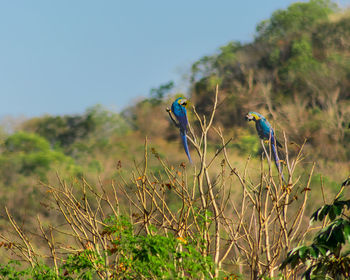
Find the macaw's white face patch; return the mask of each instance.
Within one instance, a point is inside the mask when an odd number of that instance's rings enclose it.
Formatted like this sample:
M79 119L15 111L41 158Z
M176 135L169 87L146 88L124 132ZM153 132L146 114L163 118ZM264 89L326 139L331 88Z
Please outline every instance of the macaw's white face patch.
M256 121L260 119L260 115L259 117L256 113L252 112L250 112L246 115L245 119L249 121L255 120Z
M179 99L178 103L183 106L186 106L188 102L187 99Z

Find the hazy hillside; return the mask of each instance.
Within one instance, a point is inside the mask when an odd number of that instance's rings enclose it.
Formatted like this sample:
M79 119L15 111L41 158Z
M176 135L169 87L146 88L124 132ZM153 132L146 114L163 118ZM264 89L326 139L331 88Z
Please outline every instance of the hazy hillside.
M192 66L192 76L193 84L190 96L200 112L206 113L210 105L209 97L213 90L213 85L219 83L221 91L221 114L217 121L226 128L235 126L246 127L241 115L250 110L262 112L272 120L279 131L284 130L290 139L300 143L306 138L314 156L333 160L348 162L350 158L349 151L349 133L348 126L350 115L350 86L349 82L350 72L349 34L350 19L349 12L333 13L337 9L327 1L311 1L306 4L295 3L284 11L276 11L270 19L259 24L255 41L247 45L242 45L237 41L221 47L218 54L208 57L204 57Z

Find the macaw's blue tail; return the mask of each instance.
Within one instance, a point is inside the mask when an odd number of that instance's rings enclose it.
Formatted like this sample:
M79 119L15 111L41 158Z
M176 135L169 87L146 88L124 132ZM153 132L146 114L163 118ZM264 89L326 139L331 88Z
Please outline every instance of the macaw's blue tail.
M277 168L281 176L283 181L286 182L283 175L282 171L282 167L279 159L277 150L275 146L275 143L272 142L271 144L271 148L273 153L274 160Z
M188 147L187 139L186 136L186 132L180 131L182 132L180 132L183 145L186 153L191 164L192 164L192 162Z

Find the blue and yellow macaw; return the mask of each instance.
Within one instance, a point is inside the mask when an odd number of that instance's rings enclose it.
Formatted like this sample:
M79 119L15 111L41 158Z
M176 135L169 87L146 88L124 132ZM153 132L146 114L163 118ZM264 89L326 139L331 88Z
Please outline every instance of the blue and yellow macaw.
M191 164L192 162L188 147L187 138L186 138L188 127L187 129L188 123L186 107L186 106L188 102L187 99L183 98L177 98L172 104L171 108L171 112L175 115L176 119L177 119L181 137L184 148L190 162Z
M279 148L283 146L278 142L276 138L272 127L265 117L258 113L254 112L250 112L246 115L245 119L249 121L254 121L255 123L258 134L261 139L270 141L271 145L272 152L276 166L284 181L284 177L283 177L281 164L279 159L277 150L275 146L275 142Z

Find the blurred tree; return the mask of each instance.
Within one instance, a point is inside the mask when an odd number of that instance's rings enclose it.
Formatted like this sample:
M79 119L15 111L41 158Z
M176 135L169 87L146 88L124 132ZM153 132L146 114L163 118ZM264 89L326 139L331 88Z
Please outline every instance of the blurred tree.
M30 131L38 134L45 138L49 141L52 146L57 146L67 147L71 144L78 139L86 137L87 135L95 130L96 126L93 119L91 114L88 114L81 116L78 115L74 116L66 115L68 116L46 116L32 119L24 123L22 126L26 131Z
M313 27L319 22L327 20L330 14L337 10L337 4L329 0L311 0L308 2L298 2L291 5L285 10L278 10L273 13L270 19L262 21L257 27L256 29L258 33L258 39L266 40L271 42L282 39L294 33L298 33L312 30Z
M244 126L243 115L249 111L254 110L270 115L280 127L285 129L293 140L302 143L306 137L310 144L307 148L313 149L313 155L331 159L340 158L347 161L346 142L346 119L350 118L350 83L348 78L350 74L350 60L348 50L350 46L349 34L350 18L348 14L336 17L337 5L330 0L311 0L292 4L287 9L274 12L270 19L264 21L257 26L257 36L254 42L243 45L236 42L232 42L221 48L218 53L211 56L205 56L193 64L191 79L191 99L200 114L209 114L212 104L212 97L216 84L220 86L219 106L221 114L214 119L217 124L229 128ZM322 145L327 147L321 149Z
M45 179L48 171L55 166L57 167L63 165L65 170L71 172L76 176L79 169L75 164L72 158L66 156L60 151L52 149L48 141L36 134L23 132L17 132L7 138L1 146L2 153L0 156L0 170L3 174L2 178L7 178L7 183L11 183L13 177L18 173L28 176L34 174L39 176L43 180Z
M102 146L102 142L106 142L113 134L124 135L130 128L122 116L112 111L108 110L101 105L95 105L94 107L88 108L84 114L80 115L52 116L48 116L31 119L23 123L21 128L26 131L36 133L45 138L49 141L52 147L62 147L66 154L73 155L79 150L87 150L86 145L91 139L89 146L94 144Z
M168 137L168 130L169 125L167 113L165 112L165 108L170 105L166 103L166 98L174 88L174 81L168 81L170 82L161 85L157 88L152 88L150 92L150 98L143 99L135 105L125 109L122 113L123 117L127 120L134 130L140 131L142 135L146 135L150 137Z

